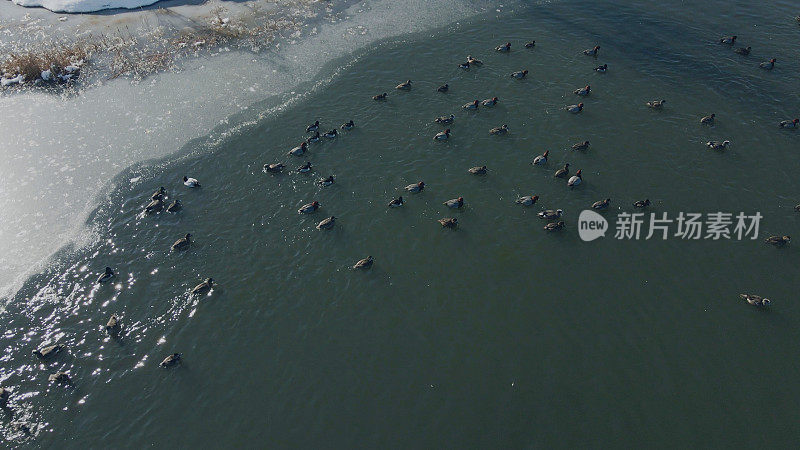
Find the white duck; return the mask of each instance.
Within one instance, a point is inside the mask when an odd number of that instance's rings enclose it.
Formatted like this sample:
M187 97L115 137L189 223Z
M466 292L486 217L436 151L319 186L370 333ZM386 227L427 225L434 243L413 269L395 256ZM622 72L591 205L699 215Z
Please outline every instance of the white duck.
M438 133L434 136L434 140L445 140L449 139L450 135L450 128Z
M542 165L546 164L548 155L549 155L549 149L542 154L534 158L532 164L537 165Z
M584 104L580 103L576 105L570 105L566 107L566 110L571 113L576 114L581 112L583 108Z
M567 183L569 187L573 187L577 186L582 183L582 170L579 169L576 173L576 174L571 177L570 178Z
M307 149L308 145L305 141L298 146L291 149L288 153L289 155L296 156L300 156L304 154Z
M769 61L763 62L759 64L759 67L766 70L772 70L774 67L776 61L775 57Z
M425 184L423 181L421 181L415 184L411 184L405 187L405 190L409 192L416 193L420 192L424 190Z
M779 125L782 128L797 128L799 127L800 119L796 118L792 120L785 120L780 122Z
M309 214L315 212L318 208L319 210L320 205L318 201L313 201L312 203L306 204L302 206L298 209L298 213L301 214Z
M586 85L585 87L574 90L574 94L581 96L587 96L589 95L591 90L590 85Z

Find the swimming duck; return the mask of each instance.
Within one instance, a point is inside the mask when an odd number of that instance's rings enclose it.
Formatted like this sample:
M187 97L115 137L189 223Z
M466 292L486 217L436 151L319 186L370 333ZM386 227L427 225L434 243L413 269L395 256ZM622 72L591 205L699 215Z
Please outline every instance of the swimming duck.
M580 103L576 105L570 105L566 107L566 110L571 113L576 114L581 112L583 108L584 104Z
M68 373L63 371L59 371L51 375L47 378L51 382L57 382L67 384L71 383L71 379Z
M497 98L499 97L492 97L494 98L484 100L480 103L484 106L492 106L496 105L499 99Z
M463 109L471 110L475 110L478 109L479 101L477 100L472 101L474 102L468 103L462 106Z
M302 142L300 145L293 148L287 153L290 155L296 156L300 156L302 155L306 152L308 145L306 142Z
M752 294L740 294L739 296L746 301L751 305L758 307L765 307L770 304L770 300L761 296Z
M534 159L532 163L534 165L542 165L546 164L548 155L549 155L549 150L548 150L543 153L543 154L536 157Z
M358 269L365 270L371 268L373 264L374 260L372 256L368 256L367 258L364 258L358 261L352 268L354 269Z
M789 243L790 241L790 236L771 236L765 239L766 244L767 243L776 246L783 246Z
M335 224L336 219L334 215L323 220L319 223L317 224L316 229L321 230L328 230L333 228Z
M703 124L713 124L715 120L715 114L712 113L711 115L702 117L700 120L700 123Z
M751 51L751 47L749 46L745 48L738 48L733 51L736 53L745 56L749 55Z
M567 183L569 187L574 187L580 185L582 182L582 171L580 168L576 173L576 174L569 178L568 183Z
M411 88L411 84L412 84L411 80L407 80L407 81L397 85L396 88L396 89L401 90L410 90Z
M451 199L443 203L445 205L449 208L460 208L464 205L464 201L463 197L459 197L455 199Z
M449 139L450 135L450 128L438 133L434 136L434 140L445 140Z
M299 208L298 211L299 214L309 214L315 212L320 206L319 202L318 201L314 201L312 202L304 205Z
M158 365L163 368L167 368L172 367L181 363L182 359L182 353L173 353L162 360Z
M382 101L387 99L387 93L381 93L383 94L379 94L372 97L374 101Z
M312 171L312 165L310 162L306 162L301 166L296 169L297 172L302 173L308 173Z
M800 119L796 118L792 120L785 120L780 122L779 125L782 128L797 128L799 127Z
M530 196L523 196L519 197L516 201L517 204L520 204L526 206L531 206L535 204L539 197L538 195L532 195Z
M585 150L589 148L590 144L589 140L573 144L571 147L574 150Z
M167 212L176 212L182 209L182 205L180 201L177 199L171 202L167 208Z
M454 229L456 228L458 223L456 218L452 218L448 217L446 218L438 219L438 222L445 228L449 228Z
M794 207L795 211L796 211L800 212L800 204L799 204Z
M520 79L525 78L528 73L528 69L520 71L512 72L510 76L514 78Z
M165 195L165 187L161 187L150 196L151 200L163 199Z
M597 56L600 46L596 46L591 49L584 50L583 53L584 55L591 56Z
M186 233L184 237L177 240L172 244L171 249L177 251L187 250L192 242L191 239L192 235L190 233Z
M644 208L648 206L650 206L651 203L649 199L644 199L646 200L640 200L633 203L633 206L636 208Z
M34 355L42 359L47 359L54 356L59 353L67 347L62 344L56 344L54 345L48 346L37 349L32 352Z
M535 40L533 41L528 42L525 44L525 48L531 48L535 47Z
M97 280L97 283L104 283L109 281L116 276L114 272L110 267L106 267L103 274L100 275Z
M546 224L543 228L544 230L549 231L555 231L560 230L564 228L565 224L562 220L557 222L551 222Z
M105 329L108 334L112 336L118 335L121 329L121 322L119 318L116 314L112 314L106 324Z
M559 218L563 215L563 211L562 209L558 209L556 210L545 210L538 213L538 217L539 217L546 220L553 220Z
M664 105L665 101L665 100L661 99L663 100L655 100L649 101L645 104L649 107L655 109L662 109Z
M562 168L557 170L554 174L554 177L559 178L565 178L568 176L569 172L569 163L566 163Z
M324 137L331 139L336 138L338 135L338 133L336 129L333 129L323 134L323 138Z
M725 150L728 145L730 145L731 141L725 140L721 142L717 141L708 141L706 144L707 147L711 149L721 151L721 150Z
M460 63L458 66L460 69L467 70L470 68L470 64L467 60L467 62Z
M606 198L608 199L597 201L592 204L592 208L597 210L606 209L610 204L610 198Z
M319 128L320 122L317 120L312 124L306 127L306 132L314 132L318 130Z
M483 62L482 61L475 58L470 55L467 56L467 61L470 65L474 65L479 66L483 64Z
M424 191L425 183L421 181L415 184L411 184L405 187L405 190L413 193L417 193L422 191L423 189Z
M185 176L184 175L183 180L184 185L191 188L195 188L200 187L200 184L197 179Z
M511 44L512 43L508 42L506 44L496 47L495 50L499 52L509 52L511 49Z
M265 164L263 168L265 172L272 173L280 173L285 167L285 165L281 163L276 163L274 164Z
M158 198L153 200L145 206L145 213L149 214L152 213L160 211L163 209L164 203L162 198Z
M205 295L213 288L214 284L212 278L206 278L203 282L194 287L191 292L191 295L201 295L199 296Z
M508 126L504 124L500 127L496 127L491 129L488 134L495 135L499 135L506 134L508 131Z
M439 86L437 89L438 92L442 92L443 93L448 91L449 89L449 84L446 84Z
M447 116L441 116L436 118L434 122L441 124L449 124L453 123L455 117L452 113L449 117Z
M487 172L487 166L483 165L485 166L478 166L468 169L469 173L476 175L485 175Z
M607 71L607 64L602 64L604 65L599 66L594 69L597 72L602 73L606 73Z
M323 187L331 186L334 182L334 176L332 175L324 179L320 179L317 183L319 185Z
M354 126L354 122L353 120L349 120L349 121L341 125L340 128L344 130L351 130Z
M403 206L404 202L402 196L398 196L400 197L391 200L388 204L389 208L395 208Z
M732 45L734 44L736 39L737 39L737 36L733 35L735 36L730 36L722 37L719 41L719 43L723 44Z
M759 64L759 67L766 70L772 70L774 67L776 61L775 57L769 61L763 62Z
M321 140L321 136L319 132L317 131L311 136L307 138L305 142L308 143L313 143L317 142Z
M588 96L590 93L591 89L590 85L586 85L585 87L574 90L574 94L581 96Z

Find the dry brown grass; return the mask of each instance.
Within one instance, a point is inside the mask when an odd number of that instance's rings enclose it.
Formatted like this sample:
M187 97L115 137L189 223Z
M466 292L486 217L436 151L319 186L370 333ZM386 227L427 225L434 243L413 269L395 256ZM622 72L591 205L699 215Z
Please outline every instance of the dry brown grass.
M87 61L93 51L97 50L97 45L86 41L69 44L62 44L42 46L36 49L10 53L0 64L0 73L12 75L23 74L26 80L35 80L41 76L42 71L54 68L58 71L71 64Z

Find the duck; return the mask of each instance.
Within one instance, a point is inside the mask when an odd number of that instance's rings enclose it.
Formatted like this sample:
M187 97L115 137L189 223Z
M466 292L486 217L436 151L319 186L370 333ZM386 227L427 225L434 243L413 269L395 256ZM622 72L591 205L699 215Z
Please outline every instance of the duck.
M476 166L469 169L468 170L469 173L476 175L485 175L487 172L487 166L483 165L485 166Z
M777 246L784 246L790 242L790 236L769 236L769 237L765 239L765 242L772 245Z
M150 199L152 200L163 199L165 196L165 188L162 186L151 195Z
M719 43L723 44L732 45L734 44L736 39L737 39L737 36L733 35L735 36L728 36L720 38Z
M383 94L379 94L372 97L374 101L383 101L387 99L387 93L381 93Z
M192 236L191 233L186 233L184 237L177 240L172 244L171 249L177 251L187 250L192 242L191 239Z
M591 49L587 49L583 51L583 54L589 56L597 56L600 48L600 46L596 46Z
M447 217L446 218L438 219L438 222L443 226L441 227L454 229L457 227L458 223L457 218Z
M347 122L341 125L340 128L343 130L352 130L350 129L354 128L354 122L352 119Z
M731 143L729 140L725 140L721 142L717 141L708 141L706 144L707 147L711 149L721 151L721 150L725 150L730 143Z
M776 60L777 59L773 58L769 61L763 62L758 65L762 69L768 70L772 70L774 67Z
M97 283L104 283L109 281L116 276L114 272L110 267L106 267L103 274L100 275L97 280Z
M580 103L576 105L570 105L566 107L566 110L571 113L576 114L581 112L583 108L584 104Z
M535 46L535 40L533 41L528 42L525 44L525 48L534 48Z
M562 209L559 209L555 210L545 210L538 213L538 217L547 220L553 220L559 218L563 215L563 211Z
M520 204L524 206L530 206L534 205L537 201L539 197L538 195L532 195L528 196L523 196L519 197L516 201L517 204Z
M745 56L749 55L751 51L751 47L749 46L745 48L744 47L738 48L733 51L736 53Z
M295 170L299 173L308 173L312 171L312 164L308 161Z
M166 210L168 212L173 213L178 211L182 209L182 205L180 201L178 199L174 199L168 206Z
M435 123L444 124L450 124L454 122L455 117L452 113L450 116L442 116L438 117L435 119Z
M649 107L655 109L662 109L664 105L665 101L665 100L661 99L663 100L655 100L649 101L645 104Z
M196 188L201 187L201 186L197 179L184 176L183 178L183 182L185 186L192 188Z
M649 199L644 199L646 200L639 200L633 203L633 206L636 208L644 208L651 205L651 203Z
M205 295L210 292L214 285L213 278L206 278L203 282L194 287L191 292L191 295L201 295L199 296Z
M404 82L397 85L395 88L399 90L410 90L411 88L411 84L412 84L411 80L408 80Z
M52 357L64 350L67 347L63 344L54 344L54 345L43 347L35 350L31 353L41 359L47 359Z
M794 210L800 212L800 204L796 205L795 205L794 209L796 209Z
M404 202L402 196L392 199L387 205L391 208L395 208L403 206Z
M268 173L280 173L285 167L285 165L281 163L275 163L273 164L265 164L263 168L264 171Z
M467 62L471 65L481 66L483 63L482 61L477 59L470 55L468 55L467 58Z
M591 93L591 89L590 85L586 85L585 87L574 90L574 94L581 96L587 96Z
M55 382L67 384L71 384L71 379L68 373L64 371L59 371L51 375L47 378L51 382Z
M298 211L299 214L309 214L314 212L318 210L320 206L320 205L318 201L314 201L312 202L304 205L299 208Z
M497 46L495 49L496 51L501 52L510 52L511 48L511 44L512 43L508 42L503 45Z
M318 180L317 184L320 186L325 187L332 185L334 182L334 177L335 176L331 175L326 178Z
M162 198L152 199L146 206L144 212L148 214L154 213L162 210L164 206L164 202Z
M444 93L448 91L449 89L449 84L445 83L447 84L442 85L437 88L437 92L441 92Z
M313 124L307 126L306 128L306 132L314 132L318 131L320 123L317 119Z
M746 294L742 293L744 294L739 294L740 298L741 298L751 305L758 307L765 307L770 304L770 300L761 296L752 294Z
M603 64L603 65L596 67L594 70L599 73L606 73L607 71L608 66L607 64Z
M576 173L576 174L569 178L567 185L570 187L574 187L580 185L582 182L582 171L580 168Z
M517 79L521 79L527 76L528 72L528 69L520 71L512 72L510 76Z
M508 126L505 124L500 127L498 127L492 128L489 132L489 134L494 135L499 135L506 134L508 131Z
M465 104L461 107L464 109L471 110L477 110L478 108L479 102L478 100L474 100L473 102Z
M355 269L367 270L367 269L371 268L374 262L374 258L372 256L368 256L368 257L362 259L357 262L352 268Z
M607 197L607 199L594 202L591 207L592 207L592 209L600 210L608 208L610 204L611 199Z
M499 100L498 97L492 97L494 98L484 100L480 103L484 106L493 106L497 104Z
M796 118L792 120L785 120L780 122L779 125L780 128L797 128L799 127L800 119Z
M564 228L565 224L562 220L557 222L551 222L546 224L543 228L544 230L549 231L555 231L560 230Z
M335 224L336 218L334 215L323 220L316 225L316 229L321 230L328 230L333 228Z
M333 129L323 134L323 137L325 137L329 139L333 139L337 137L338 135L338 133L336 129Z
M158 365L163 368L168 368L172 367L181 363L182 359L182 353L173 353L162 360Z
M449 139L450 135L450 130L449 128L445 130L436 134L433 139L436 140L445 140Z
M546 164L548 156L549 156L549 149L542 154L535 157L532 163L534 165L542 165Z
M105 329L108 334L112 336L118 335L121 329L121 322L119 318L116 314L112 314L106 324Z
M321 136L319 132L317 130L312 136L308 137L305 141L305 143L313 143L318 142L321 140Z
M557 170L554 174L554 177L559 178L566 178L569 174L569 163L566 163L562 168Z
M713 112L711 115L705 116L700 119L700 123L702 124L706 124L710 125L714 124L715 119L715 115Z
M576 143L571 146L572 150L586 150L590 147L590 143L588 140L586 141Z
M467 62L460 63L458 66L460 69L467 70L470 68L470 64L467 60Z
M425 184L423 181L421 181L415 184L411 184L405 187L405 190L412 193L418 193L424 190Z
M293 148L288 152L289 155L296 156L300 156L302 155L306 152L308 145L306 142L302 142L300 145Z
M455 199L446 200L448 201L442 203L445 205L449 208L460 208L464 205L464 201L463 197L459 197Z

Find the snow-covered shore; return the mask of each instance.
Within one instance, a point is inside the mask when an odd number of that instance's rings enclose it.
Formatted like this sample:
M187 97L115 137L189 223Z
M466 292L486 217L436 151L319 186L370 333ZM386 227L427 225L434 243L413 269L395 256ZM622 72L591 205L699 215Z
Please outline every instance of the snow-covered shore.
M64 13L87 13L110 9L132 9L151 5L161 0L12 0L15 4L26 7L41 7L53 12Z

